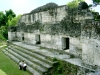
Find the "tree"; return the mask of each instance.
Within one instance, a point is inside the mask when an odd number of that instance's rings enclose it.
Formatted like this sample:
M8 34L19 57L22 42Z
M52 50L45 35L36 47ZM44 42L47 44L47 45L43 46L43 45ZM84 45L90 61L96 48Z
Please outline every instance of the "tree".
M76 8L80 2L83 2L85 0L73 0L72 2L68 2L67 5L68 7L72 8Z
M98 5L99 3L100 5L100 0L92 0L94 4Z
M7 24L8 20L12 20L16 15L11 9L9 10L5 10L5 15L3 11L0 11L0 28L2 26L6 26L6 22Z
M6 17L4 13L5 12L0 11L0 26L2 26L6 24Z
M7 39L8 32L7 31L8 26L13 26L17 25L18 22L21 17L21 15L18 15L18 16L11 19L8 19L8 23L7 21L6 25L4 29L5 29L5 32L3 32L3 36Z
M15 26L18 22L21 17L21 15L17 15L19 16L12 18L12 20L8 20L7 25L8 26Z
M0 35L1 35L5 38L7 39L8 37L7 27L5 26L1 26L0 29Z
M12 18L16 17L16 15L10 8L9 10L5 10L6 15L5 13L5 15L7 19L7 20L11 20Z
M8 30L7 32L8 26L16 25L19 20L21 16L22 15L18 15L16 18L16 14L10 9L9 10L5 10L5 15L4 12L0 11L0 39L4 40L2 39L6 38L7 40L8 36ZM2 37L2 38L1 39L1 37Z
M78 9L88 9L89 7L87 3L85 2L80 2L78 6Z

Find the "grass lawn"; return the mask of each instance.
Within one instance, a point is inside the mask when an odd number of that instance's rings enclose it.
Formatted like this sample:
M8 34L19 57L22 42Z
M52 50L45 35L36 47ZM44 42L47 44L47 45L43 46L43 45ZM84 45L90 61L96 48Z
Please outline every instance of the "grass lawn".
M2 51L5 47L1 48L0 49L0 75L33 75L30 73L26 71L20 70L19 69L18 63L17 65L15 62L14 62L3 53Z
M0 39L0 46L5 45L6 45L6 40L2 41Z

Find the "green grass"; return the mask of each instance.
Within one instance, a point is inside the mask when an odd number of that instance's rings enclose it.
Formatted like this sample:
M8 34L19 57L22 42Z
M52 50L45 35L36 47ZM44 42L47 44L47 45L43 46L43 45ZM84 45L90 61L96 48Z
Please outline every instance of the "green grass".
M0 40L0 47L2 45L6 45L6 40L2 40L4 41Z
M2 51L5 47L1 48L0 49L0 75L33 75L27 71L19 70L19 68L18 64L17 64L14 62L3 53Z

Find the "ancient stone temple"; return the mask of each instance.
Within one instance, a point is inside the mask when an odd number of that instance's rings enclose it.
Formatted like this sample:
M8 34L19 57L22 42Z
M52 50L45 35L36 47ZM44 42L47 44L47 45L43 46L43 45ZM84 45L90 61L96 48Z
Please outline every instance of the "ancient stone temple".
M56 49L61 51L68 52L71 54L73 54L78 57L82 59L82 63L86 65L94 66L99 67L100 65L100 28L100 21L96 20L95 21L95 17L96 11L95 13L91 12L88 8L82 9L77 8L71 9L65 5L61 6L56 5L58 4L53 3L49 3L45 5L37 8L26 14L23 14L18 23L17 26L9 27L8 34L8 40L11 41L18 41L31 45L35 45L52 49Z

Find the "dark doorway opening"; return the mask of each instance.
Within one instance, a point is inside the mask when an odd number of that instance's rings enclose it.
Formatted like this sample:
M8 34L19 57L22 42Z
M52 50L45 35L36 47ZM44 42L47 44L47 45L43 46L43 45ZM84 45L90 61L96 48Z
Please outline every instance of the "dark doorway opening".
M41 44L40 35L38 34L37 33L35 37L36 43L37 44Z
M17 41L17 32L15 32L15 41Z
M69 49L69 38L63 37L62 40L62 49L64 50Z
M22 41L24 41L24 34L22 34Z

